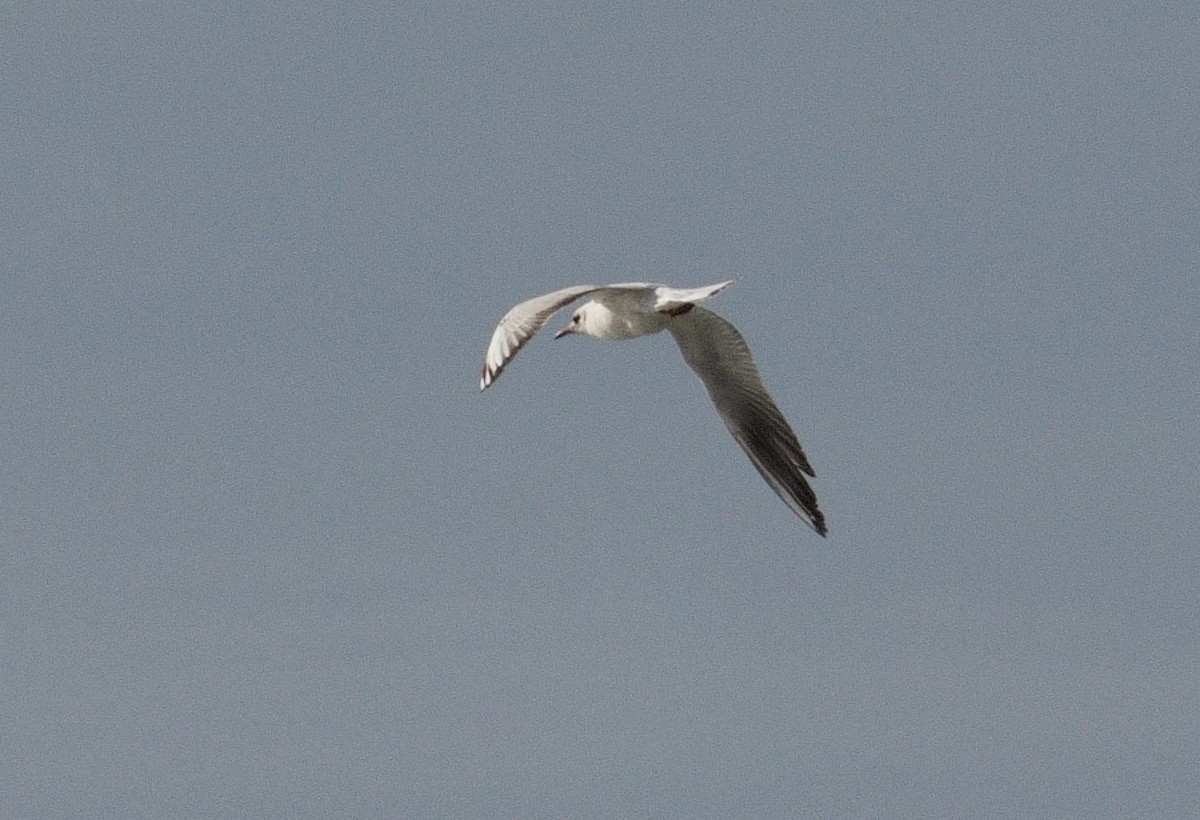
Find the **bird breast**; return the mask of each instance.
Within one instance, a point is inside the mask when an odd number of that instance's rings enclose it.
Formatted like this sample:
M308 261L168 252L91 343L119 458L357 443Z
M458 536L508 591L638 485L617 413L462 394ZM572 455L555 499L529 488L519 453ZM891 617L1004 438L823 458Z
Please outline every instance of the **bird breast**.
M614 310L600 302L594 302L587 306L585 333L601 340L625 340L659 332L666 327L671 317L651 311L637 310Z

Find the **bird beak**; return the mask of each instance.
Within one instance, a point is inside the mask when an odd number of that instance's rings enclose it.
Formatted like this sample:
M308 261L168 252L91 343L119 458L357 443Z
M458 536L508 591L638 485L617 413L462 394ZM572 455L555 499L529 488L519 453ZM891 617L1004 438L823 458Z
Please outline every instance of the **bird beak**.
M562 338L563 336L571 334L575 332L575 328L574 323L572 323L557 332L554 337L556 339Z

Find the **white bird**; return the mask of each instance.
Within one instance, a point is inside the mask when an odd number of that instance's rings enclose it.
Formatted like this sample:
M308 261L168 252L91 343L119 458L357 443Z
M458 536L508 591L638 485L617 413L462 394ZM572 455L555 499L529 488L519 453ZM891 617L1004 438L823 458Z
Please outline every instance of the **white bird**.
M554 335L556 339L569 334L581 334L602 340L622 340L670 330L687 362L702 381L725 424L765 480L790 509L823 537L828 531L814 493L803 474L816 477L793 431L765 388L744 338L731 323L698 304L726 288L733 280L700 288L678 289L650 283L622 283L599 286L583 285L565 288L519 303L503 316L493 334L487 350L479 389L490 387L511 360L556 311L585 296L591 297L576 310L570 324Z

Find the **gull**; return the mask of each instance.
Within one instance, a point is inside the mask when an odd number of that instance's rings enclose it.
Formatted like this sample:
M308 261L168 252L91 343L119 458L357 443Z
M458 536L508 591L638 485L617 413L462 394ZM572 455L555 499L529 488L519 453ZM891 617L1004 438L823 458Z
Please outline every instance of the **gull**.
M570 286L520 303L503 315L493 334L487 350L479 390L489 388L515 356L558 310L584 297L589 299L577 308L570 323L555 334L555 339L577 333L601 340L625 340L669 330L687 363L701 380L724 423L764 479L791 510L823 537L828 531L814 493L803 474L816 477L795 434L765 388L745 339L731 323L698 304L725 289L733 280L698 288L682 289L647 283L626 283Z

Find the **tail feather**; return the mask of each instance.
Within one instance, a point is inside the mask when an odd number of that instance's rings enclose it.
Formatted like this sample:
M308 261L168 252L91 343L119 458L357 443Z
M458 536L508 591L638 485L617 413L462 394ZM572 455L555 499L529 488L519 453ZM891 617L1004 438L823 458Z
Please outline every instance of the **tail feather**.
M664 287L658 289L654 310L661 313L680 313L684 312L697 302L705 300L715 295L730 285L734 280L729 280L716 284L697 288L685 289L670 288Z

